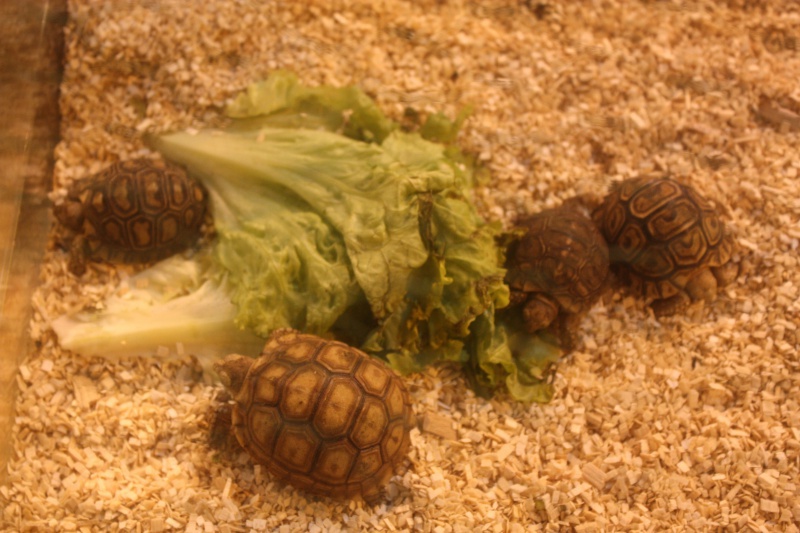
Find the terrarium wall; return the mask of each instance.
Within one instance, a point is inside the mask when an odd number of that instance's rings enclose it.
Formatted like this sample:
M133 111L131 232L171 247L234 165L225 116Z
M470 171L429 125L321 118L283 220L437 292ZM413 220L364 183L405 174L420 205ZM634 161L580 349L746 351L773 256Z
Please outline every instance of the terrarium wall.
M31 294L38 283L39 265L45 246L50 223L47 195L52 179L53 150L58 137L58 96L63 50L63 26L66 14L66 0L31 0L0 3L0 100L0 175L0 395L0 483L6 474L6 466L11 447L10 436L14 415L15 377L19 363L31 347L28 325L31 314Z

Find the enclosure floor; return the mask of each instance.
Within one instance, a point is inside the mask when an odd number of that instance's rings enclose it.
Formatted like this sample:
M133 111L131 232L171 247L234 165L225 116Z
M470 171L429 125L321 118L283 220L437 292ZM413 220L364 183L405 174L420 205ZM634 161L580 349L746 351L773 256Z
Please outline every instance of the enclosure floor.
M213 125L229 97L276 69L291 69L307 84L358 85L395 120L441 111L450 116L472 107L459 142L483 161L492 177L475 195L485 218L511 224L516 217L554 206L576 194L604 195L613 181L644 174L668 174L690 183L719 206L739 245L740 276L713 303L657 320L643 302L620 286L582 321L579 348L560 364L552 403L524 405L506 398L476 399L457 368L443 367L407 378L421 429L414 430L407 471L390 482L385 503L376 506L309 497L272 479L243 452L222 453L208 446L209 423L221 386L201 374L189 354L114 361L62 352L48 324L62 312L96 304L130 272L99 266L79 281L66 273L64 252L48 249L31 329L39 350L22 364L8 483L0 488L3 530L10 531L492 531L800 531L800 360L798 356L800 203L800 9L795 1L742 0L518 2L407 1L273 2L222 0L212 2L71 0L62 99L62 140L56 151L55 187L84 178L115 161L146 153L139 134Z

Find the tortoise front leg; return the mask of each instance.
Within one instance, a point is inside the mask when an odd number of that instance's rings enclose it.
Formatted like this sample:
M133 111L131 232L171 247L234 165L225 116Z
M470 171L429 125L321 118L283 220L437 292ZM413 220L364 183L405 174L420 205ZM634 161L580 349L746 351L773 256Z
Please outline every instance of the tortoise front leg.
M680 292L671 297L654 300L650 305L656 317L659 318L673 315L685 309L690 305L691 301L689 294L685 291L680 291Z
M510 291L508 307L511 307L522 304L528 299L529 293L519 290L513 289L513 287Z
M86 271L86 264L88 255L86 239L81 235L76 235L73 239L68 251L67 268L72 274L78 277L82 276Z
M553 322L550 327L551 332L555 335L565 353L571 353L576 347L580 339L578 332L580 324L586 313L565 313L561 312Z
M733 282L740 274L740 265L732 260L723 265L711 268L711 272L716 280L718 287L723 287Z
M717 279L709 268L704 268L693 277L689 281L686 286L686 291L693 302L702 300L709 302L714 300L716 296L718 286Z
M535 293L530 296L523 309L523 316L526 330L530 333L534 333L539 330L546 328L554 321L558 314L559 308L558 303L553 299L547 295L542 293Z

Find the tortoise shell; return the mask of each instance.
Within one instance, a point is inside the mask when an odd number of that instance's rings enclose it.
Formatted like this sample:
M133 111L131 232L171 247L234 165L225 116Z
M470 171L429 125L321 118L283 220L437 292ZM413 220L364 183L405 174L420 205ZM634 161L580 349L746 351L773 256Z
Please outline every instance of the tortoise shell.
M258 360L232 354L214 366L234 398L235 404L231 415L233 431L239 443L275 477L303 490L319 495L349 498L360 495L369 503L377 501L384 486L400 466L408 452L414 419L408 394L400 378L383 363L348 345L287 329L274 331Z
M523 236L511 245L508 252L506 281L512 290L512 303L524 303L524 320L526 328L532 332L549 326L558 315L573 315L578 318L589 310L602 294L609 271L609 252L606 244L592 220L576 205L569 204L537 213L517 222Z
M652 302L657 314L671 314L691 300L713 299L718 286L728 283L736 274L736 266L729 262L737 246L713 205L693 188L668 177L651 178L639 177L617 183L592 215L608 244L613 268L644 297Z
M66 200L55 209L55 215L70 234L70 270L77 275L85 271L85 259L138 263L159 260L185 249L198 239L207 211L207 192L197 180L188 176L182 167L163 161L140 158L116 163L87 179L74 182L68 190Z

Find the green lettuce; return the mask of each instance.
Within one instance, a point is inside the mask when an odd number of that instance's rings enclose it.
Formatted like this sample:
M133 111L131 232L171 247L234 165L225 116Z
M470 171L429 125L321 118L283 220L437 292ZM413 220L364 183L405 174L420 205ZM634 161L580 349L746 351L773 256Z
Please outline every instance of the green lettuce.
M226 110L232 124L224 129L173 133L149 138L150 144L166 158L182 164L205 184L210 195L217 237L212 243L204 276L217 282L218 291L226 294L236 310L232 319L237 329L265 337L276 328L291 327L322 335L334 335L388 361L396 369L406 374L438 361L462 362L478 392L490 393L503 384L516 399L546 402L552 392L545 371L560 355L555 347L537 338L508 332L506 326L495 322L496 311L508 305L509 291L503 281L502 250L496 245L500 227L483 222L470 200L477 173L469 158L454 144L463 114L453 123L435 114L416 132L401 131L359 88L304 87L293 74L278 72L239 95Z
M194 355L208 367L217 358L231 352L244 353L258 353L264 343L262 338L235 325L237 310L230 297L230 289L222 273L211 263L207 249L189 258L179 255L169 258L124 280L118 290L103 301L100 310L85 309L57 317L50 323L63 347L83 354L112 358L159 352L164 349L172 353L182 351Z

